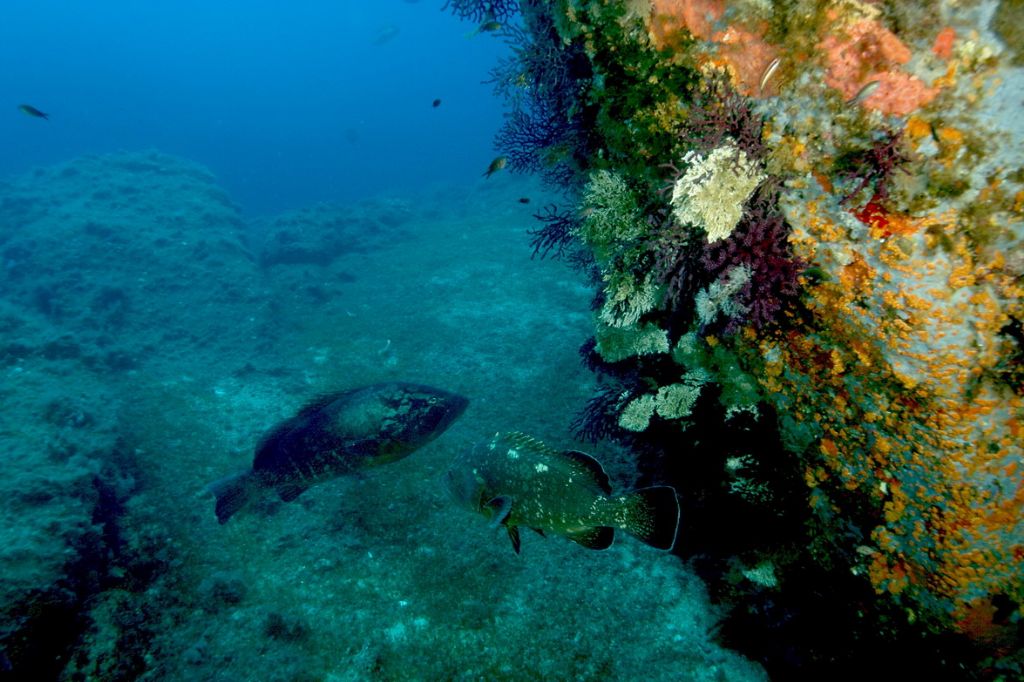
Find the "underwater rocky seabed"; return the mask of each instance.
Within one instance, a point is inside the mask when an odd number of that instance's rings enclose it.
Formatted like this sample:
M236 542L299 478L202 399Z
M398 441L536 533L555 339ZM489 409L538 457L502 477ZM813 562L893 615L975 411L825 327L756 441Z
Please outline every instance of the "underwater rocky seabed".
M561 264L530 259L526 228L546 199L535 186L501 177L473 185L340 206L320 205L265 219L247 221L204 168L154 151L81 158L0 184L0 403L3 476L0 480L0 679L319 680L397 679L765 679L763 669L711 641L718 614L700 581L677 558L623 537L607 552L593 552L560 539L524 536L522 556L515 557L504 534L447 501L439 477L456 452L498 430L522 429L553 444L571 444L568 425L593 386L575 351L588 333L590 291ZM248 465L258 436L320 391L390 379L421 381L460 392L472 400L468 413L438 440L398 464L315 487L293 504L270 503L219 526L205 484ZM595 449L620 487L632 483L629 463L614 447Z

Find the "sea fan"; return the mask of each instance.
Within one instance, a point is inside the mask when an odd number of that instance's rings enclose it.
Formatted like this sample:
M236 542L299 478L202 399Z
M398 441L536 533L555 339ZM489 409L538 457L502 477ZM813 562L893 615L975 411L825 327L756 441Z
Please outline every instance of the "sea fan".
M460 19L481 23L488 21L496 21L500 23L506 23L519 12L519 0L448 0L442 7L442 11L449 10Z

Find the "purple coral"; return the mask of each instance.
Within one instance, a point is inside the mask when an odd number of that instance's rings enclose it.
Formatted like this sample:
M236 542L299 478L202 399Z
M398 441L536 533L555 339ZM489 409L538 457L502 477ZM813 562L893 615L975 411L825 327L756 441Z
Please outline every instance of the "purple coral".
M736 310L744 311L724 321L721 331L732 334L747 322L759 330L775 320L799 295L798 277L805 267L793 254L788 241L790 228L778 206L778 180L770 179L761 184L748 201L743 216L728 237L708 243L700 230L691 225L678 225L669 214L663 224L653 230L655 236L649 245L655 255L655 270L667 289L667 300L674 318L690 319L698 290L724 278L733 268L743 265L751 271L750 279L736 295ZM716 80L696 96L689 110L688 118L680 133L680 138L686 148L706 153L726 145L734 145L754 160L764 159L767 151L762 140L763 119L752 109L749 101L723 80ZM685 172L670 164L677 178ZM664 189L674 186L675 180Z
M762 139L763 119L751 107L750 102L725 81L720 79L712 81L709 87L698 94L688 111L688 118L679 136L687 147L705 153L722 146L730 140L752 159L763 159L767 153Z
M738 294L738 303L746 309L746 313L727 322L724 331L728 333L735 332L744 322L760 329L777 320L780 313L795 302L800 292L799 277L807 265L794 256L788 240L790 228L777 204L778 192L777 181L769 180L762 184L752 197L742 219L731 235L726 239L706 245L700 261L709 281L714 281L736 266L745 265L751 269L751 278Z
M573 162L571 157L563 157L551 164L545 150L556 148L574 148L578 129L549 108L548 103L541 101L534 101L527 106L513 111L506 115L504 123L495 138L495 147L507 160L509 170L514 173L540 173L543 180L549 187L563 188L572 186L577 179L578 168Z
M496 21L502 23L506 22L519 12L519 0L448 0L442 7L442 11L449 10L460 19L481 23L485 21Z
M667 216L661 225L653 230L655 237L647 246L654 254L653 269L658 280L666 285L666 300L674 311L679 312L686 302L691 300L702 284L702 275L700 263L700 233L688 226L681 228Z
M845 204L858 195L866 188L871 187L873 200L883 202L888 196L888 184L896 170L902 168L909 159L901 148L902 130L887 131L867 149L850 152L840 156L836 163L837 174L841 179L849 181L859 181L859 184L842 198L840 203Z
M523 25L505 26L502 34L512 49L513 56L502 60L492 72L489 81L494 85L495 93L506 101L510 110L495 140L495 146L508 160L509 169L514 172L529 173L539 172L547 185L564 191L576 189L581 179L579 171L590 155L592 128L584 118L583 96L591 83L593 71L582 44L575 42L567 44L562 41L548 12L525 13Z
M633 396L621 383L613 382L600 385L586 404L577 414L571 423L570 428L575 438L582 442L596 443L603 440L621 438L625 431L618 425L618 417L624 403Z
M572 212L560 212L555 204L544 207L540 213L534 214L534 218L543 224L540 228L528 231L533 249L532 257L540 256L542 260L548 256L550 252L554 251L554 258L560 258L567 247L573 243L575 238L573 233L581 220Z

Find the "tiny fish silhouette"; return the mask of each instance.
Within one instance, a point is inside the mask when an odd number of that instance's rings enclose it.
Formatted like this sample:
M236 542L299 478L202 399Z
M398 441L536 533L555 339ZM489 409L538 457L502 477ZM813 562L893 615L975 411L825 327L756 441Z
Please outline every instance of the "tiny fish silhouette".
M400 29L394 25L390 24L380 28L375 35L372 41L374 45L381 46L391 41L398 36Z
M505 167L507 163L507 157L503 156L499 156L490 163L487 170L483 174L483 176L488 178Z
M433 100L432 105L435 109L436 108L440 106L442 101L438 98Z
M48 120L49 116L45 113L29 104L21 104L18 108L19 110L28 115L33 117Z
M216 514L221 525L242 508L268 491L274 491L285 502L292 501L313 485L336 477L399 460L441 435L466 410L468 399L454 393L418 384L389 382L324 395L306 405L295 415L273 428L257 446L251 469L219 480L209 485L208 489L216 498Z
M482 22L476 29L465 35L467 39L472 38L481 33L492 32L496 32L502 28L502 24L494 19Z

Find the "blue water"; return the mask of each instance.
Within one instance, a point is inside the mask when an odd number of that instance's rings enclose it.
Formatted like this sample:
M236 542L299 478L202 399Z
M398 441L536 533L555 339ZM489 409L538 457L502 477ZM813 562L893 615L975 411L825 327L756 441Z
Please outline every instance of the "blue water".
M250 213L265 213L327 200L344 200L385 191L400 191L432 182L456 182L479 176L493 156L490 140L501 118L500 103L482 82L505 45L487 36L465 37L473 29L440 10L441 2L317 0L289 3L266 0L213 2L194 0L169 2L33 0L4 0L0 13L0 108L0 178L86 153L154 148L208 165L235 201ZM30 118L16 109L25 102L51 115L49 123Z

